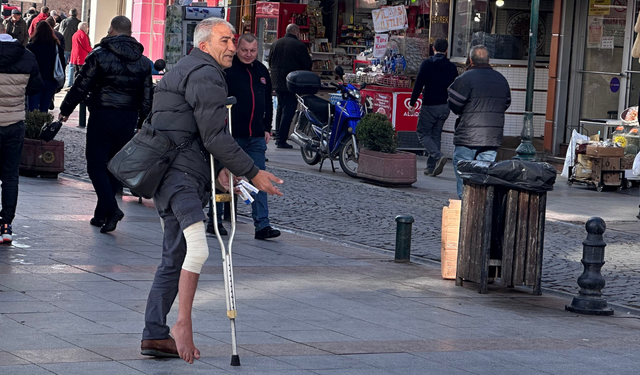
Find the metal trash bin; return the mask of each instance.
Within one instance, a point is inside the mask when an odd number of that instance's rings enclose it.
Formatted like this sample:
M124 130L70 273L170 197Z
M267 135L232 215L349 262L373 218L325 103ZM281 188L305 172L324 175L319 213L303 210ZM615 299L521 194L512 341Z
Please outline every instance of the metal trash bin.
M509 160L496 163L479 161L464 161L459 163L458 168L464 182L456 278L456 285L462 286L464 280L479 284L479 293L487 293L490 269L495 271L495 284L507 287L522 286L533 286L533 294L541 295L541 283L546 203L546 192L552 190L556 175L555 168L547 163L539 163L516 160Z

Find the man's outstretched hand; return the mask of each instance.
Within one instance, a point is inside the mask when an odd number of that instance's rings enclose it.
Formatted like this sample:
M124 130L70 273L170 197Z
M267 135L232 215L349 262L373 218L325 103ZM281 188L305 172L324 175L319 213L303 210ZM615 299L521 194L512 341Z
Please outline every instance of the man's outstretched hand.
M264 192L268 194L282 196L283 194L277 187L273 185L273 181L278 184L282 184L284 181L272 174L261 169L258 173L251 181L255 187Z

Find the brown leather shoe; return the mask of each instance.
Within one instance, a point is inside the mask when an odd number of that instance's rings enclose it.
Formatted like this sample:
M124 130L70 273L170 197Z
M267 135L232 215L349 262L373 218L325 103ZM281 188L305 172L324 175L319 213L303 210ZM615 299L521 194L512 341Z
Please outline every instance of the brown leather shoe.
M167 339L157 340L142 340L141 345L141 354L149 356L172 358L179 358L176 346L175 340L171 337Z

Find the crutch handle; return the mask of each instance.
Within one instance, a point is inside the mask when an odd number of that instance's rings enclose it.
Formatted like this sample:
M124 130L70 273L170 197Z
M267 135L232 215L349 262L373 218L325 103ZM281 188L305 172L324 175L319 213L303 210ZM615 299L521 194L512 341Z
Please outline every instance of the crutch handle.
M231 194L227 193L225 194L215 194L215 202L231 202Z
M231 97L227 97L226 102L225 104L227 108L230 108L237 103L237 101L236 97L232 96Z

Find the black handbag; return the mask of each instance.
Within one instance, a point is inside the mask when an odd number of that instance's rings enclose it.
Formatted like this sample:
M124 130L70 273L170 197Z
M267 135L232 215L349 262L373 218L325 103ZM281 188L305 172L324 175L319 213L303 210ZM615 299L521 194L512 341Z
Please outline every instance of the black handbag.
M200 137L198 133L177 146L172 140L160 131L152 128L146 119L141 129L136 134L108 163L108 170L129 189L133 194L148 199L152 198L170 166L180 151L189 146Z
M43 126L40 133L39 138L40 139L46 142L53 140L61 128L62 126L62 122L60 121L53 121L53 122L43 125Z

